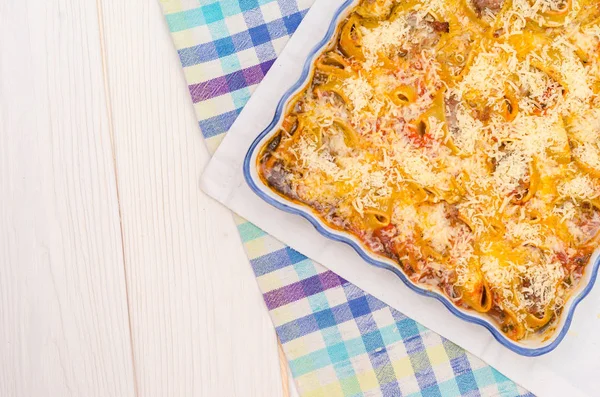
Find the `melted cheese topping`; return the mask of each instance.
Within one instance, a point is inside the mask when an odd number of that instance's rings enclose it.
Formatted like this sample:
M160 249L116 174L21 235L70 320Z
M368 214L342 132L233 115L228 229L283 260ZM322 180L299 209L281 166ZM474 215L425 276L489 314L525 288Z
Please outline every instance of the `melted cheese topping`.
M439 290L461 307L487 313L510 338L521 339L537 332L551 332L565 302L578 283L600 228L600 9L592 0L514 0L510 2L447 0L364 0L340 27L336 39L316 61L312 82L292 100L281 130L263 148L258 167L265 183L287 198L311 207L327 223L357 236L369 250L395 260L414 282Z

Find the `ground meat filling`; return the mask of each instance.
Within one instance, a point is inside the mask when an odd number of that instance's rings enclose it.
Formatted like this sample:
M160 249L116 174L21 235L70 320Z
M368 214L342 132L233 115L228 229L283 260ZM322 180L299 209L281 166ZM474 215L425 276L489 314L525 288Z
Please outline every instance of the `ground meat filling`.
M407 20L408 24L411 28L412 33L409 48L406 48L407 52L418 54L424 49L434 47L440 40L442 33L446 33L449 32L449 23L436 21L434 17L428 13L422 21L416 12L414 12L409 14Z
M459 101L455 96L449 98L445 98L445 110L446 120L448 127L450 131L453 135L457 135L459 132L459 128L458 124L457 113Z
M436 20L429 22L430 26L434 29L434 31L442 33L449 33L450 29L450 26L448 22L443 22L435 21Z
M290 173L284 167L280 162L276 162L272 168L267 170L266 179L270 186L279 192L287 196L292 198L297 199L297 195L295 190L292 185L288 177Z
M472 0L473 6L479 17L481 17L489 12L495 14L502 9L504 4L505 0Z

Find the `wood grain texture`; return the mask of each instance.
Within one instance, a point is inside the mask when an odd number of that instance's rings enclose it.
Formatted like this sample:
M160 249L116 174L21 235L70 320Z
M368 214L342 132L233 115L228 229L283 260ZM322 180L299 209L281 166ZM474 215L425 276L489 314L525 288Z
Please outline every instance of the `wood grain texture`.
M199 175L209 157L202 142L182 74L157 2L138 0L124 2L116 0L81 1L0 0L0 31L3 45L0 54L0 358L0 396L14 397L29 396L275 396L283 395L275 335L229 212L200 193L198 186Z
M134 396L132 360L115 178L103 87L96 8L93 2L76 0L46 1L22 0L0 0L0 277L0 395L4 397L71 396Z
M142 0L101 0L102 30L104 35L118 174L118 182L124 233L124 247L135 363L140 396L223 396L258 397L282 395L276 337L229 211L202 194L198 187L201 172L209 157L202 141L179 62L157 2Z

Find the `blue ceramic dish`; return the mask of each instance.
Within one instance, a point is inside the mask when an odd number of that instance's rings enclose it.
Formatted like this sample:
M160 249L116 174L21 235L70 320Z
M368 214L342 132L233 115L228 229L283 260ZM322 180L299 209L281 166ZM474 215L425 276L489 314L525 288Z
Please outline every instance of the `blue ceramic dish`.
M483 315L457 307L441 293L411 282L393 261L370 252L362 243L350 234L333 229L320 220L308 206L299 205L280 196L263 183L259 176L256 165L259 150L279 129L289 100L308 83L314 61L321 51L327 47L334 35L339 23L359 0L346 0L335 12L325 36L310 52L304 63L301 77L287 90L278 103L274 117L268 127L259 134L250 147L244 160L243 171L245 179L251 189L266 202L279 209L303 217L312 224L319 233L330 239L348 244L356 251L361 258L371 265L389 270L397 276L412 290L419 294L439 300L451 312L462 320L485 327L499 343L516 353L525 356L537 356L545 354L556 348L564 338L571 324L576 307L588 295L595 283L600 265L600 258L597 250L593 256L579 285L565 306L561 318L557 324L553 325L554 331L549 337L533 337L523 341L516 342L505 336L490 319Z

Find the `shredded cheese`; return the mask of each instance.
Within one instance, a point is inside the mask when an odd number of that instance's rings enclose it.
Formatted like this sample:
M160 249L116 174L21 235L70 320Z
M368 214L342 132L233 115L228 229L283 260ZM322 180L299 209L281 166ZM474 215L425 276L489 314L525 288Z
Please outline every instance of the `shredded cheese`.
M576 200L589 200L594 199L600 196L600 191L598 187L587 174L586 176L578 176L559 185L558 190L563 197L570 198Z
M393 0L363 0L350 30L341 28L339 40L315 66L314 79L289 107L290 116L279 140L266 148L259 167L276 167L275 183L287 183L278 192L289 190L293 199L309 206L327 220L360 238L370 250L398 261L410 279L446 293L459 305L485 311L490 298L495 311L505 311L503 330L517 340L542 328L541 319L558 312L578 281L564 282L572 268L569 264L590 254L589 241L600 232L600 28L596 22L581 25L578 14L581 6L589 6L591 0L511 0L500 9L470 4L471 13L449 0L419 1L392 6Z
M345 80L343 87L345 93L350 99L354 107L354 112L358 114L362 110L369 105L370 100L373 98L373 88L365 78L360 76L358 77L350 78Z

